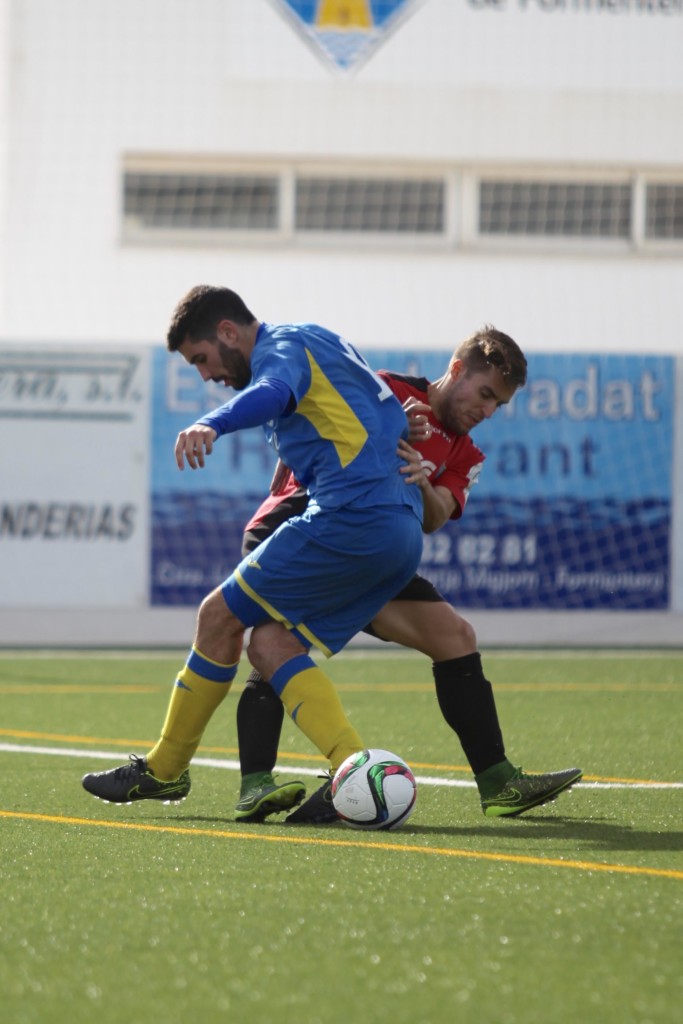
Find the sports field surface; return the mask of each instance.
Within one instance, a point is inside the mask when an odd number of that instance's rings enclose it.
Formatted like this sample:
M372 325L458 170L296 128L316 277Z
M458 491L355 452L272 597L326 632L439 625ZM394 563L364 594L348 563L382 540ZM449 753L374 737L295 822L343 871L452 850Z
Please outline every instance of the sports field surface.
M402 652L352 651L327 663L349 715L368 745L393 750L407 760L418 778L418 806L406 826L394 832L360 833L339 824L324 827L286 826L278 816L258 826L235 823L233 809L238 790L235 707L248 666L243 662L233 691L213 718L192 770L193 790L185 803L170 807L151 801L120 807L96 801L79 786L82 774L123 763L129 752L146 753L156 741L173 681L186 653L0 652L1 879L0 1016L4 1024L117 1024L134 1020L167 1024L347 1024L679 1024L683 1002L683 652L484 652L484 666L494 686L510 759L532 772L580 765L585 781L556 801L516 819L485 819L458 743L439 715L428 660ZM302 778L312 792L324 765L290 721L284 723L279 771L282 779Z

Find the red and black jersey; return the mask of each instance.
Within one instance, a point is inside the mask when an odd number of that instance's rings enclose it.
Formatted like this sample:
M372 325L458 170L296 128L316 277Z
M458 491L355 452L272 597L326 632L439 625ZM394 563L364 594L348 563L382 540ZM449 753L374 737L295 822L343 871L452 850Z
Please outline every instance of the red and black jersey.
M429 439L414 443L413 447L421 454L423 467L428 474L429 482L434 486L444 487L454 495L456 506L451 517L456 520L462 514L471 488L479 475L485 457L468 435L457 435L449 433L431 411L427 418L433 429ZM402 405L411 397L428 404L427 391L429 383L425 378L418 378L379 370L379 375L387 382Z
M455 435L447 432L438 419L430 411L428 418L433 430L429 439L417 442L413 446L422 455L422 463L432 485L446 488L452 493L456 503L451 519L458 519L463 512L469 492L480 472L485 456L474 444L468 435ZM292 515L299 514L305 509L309 496L290 473L276 493L268 496L258 509L245 528L245 532L260 534L267 526L266 536ZM419 378L382 370L377 373L385 381L402 404L410 397L427 404L427 391L429 384L426 378Z

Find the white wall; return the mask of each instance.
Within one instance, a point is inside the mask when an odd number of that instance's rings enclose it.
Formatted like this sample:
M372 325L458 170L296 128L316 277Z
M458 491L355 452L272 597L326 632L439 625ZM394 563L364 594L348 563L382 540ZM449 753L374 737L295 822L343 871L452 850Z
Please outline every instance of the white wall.
M650 16L624 5L621 13L521 0L487 6L460 0L425 0L351 76L331 71L268 0L59 0L3 0L10 29L3 51L10 70L9 194L4 295L0 293L0 336L11 341L152 341L163 335L170 308L191 283L206 281L231 284L266 319L311 318L330 323L361 344L410 347L423 341L446 348L485 319L504 327L527 348L682 351L683 269L681 249L667 253L522 251L342 249L234 247L137 248L121 244L120 167L125 154L142 153L267 160L373 161L497 169L515 168L683 171L683 19L680 8Z

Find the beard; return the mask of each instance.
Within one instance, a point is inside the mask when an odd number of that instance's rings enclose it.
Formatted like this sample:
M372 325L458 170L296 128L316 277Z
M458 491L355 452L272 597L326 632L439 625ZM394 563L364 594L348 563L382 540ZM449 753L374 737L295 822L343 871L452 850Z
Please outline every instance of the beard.
M224 368L231 379L231 385L235 391L243 390L248 384L251 378L251 372L249 364L241 352L231 348L219 340L218 345L219 357Z

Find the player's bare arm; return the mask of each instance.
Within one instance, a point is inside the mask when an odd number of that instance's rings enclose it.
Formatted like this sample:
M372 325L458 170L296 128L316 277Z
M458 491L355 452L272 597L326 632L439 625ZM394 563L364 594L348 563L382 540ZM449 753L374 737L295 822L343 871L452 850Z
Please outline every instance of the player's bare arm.
M407 464L399 469L408 483L415 484L421 489L424 503L423 524L423 532L428 533L435 532L450 519L456 507L456 500L450 490L446 488L432 485L423 466L420 453L405 441L400 440L397 451Z
M205 464L205 456L212 454L213 445L218 433L211 427L201 424L195 424L185 430L180 432L177 438L175 448L175 455L178 468L182 471L185 465L185 459L192 469L203 468Z

